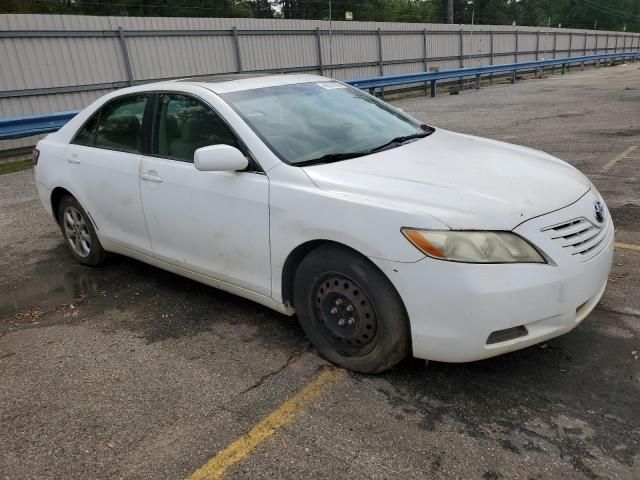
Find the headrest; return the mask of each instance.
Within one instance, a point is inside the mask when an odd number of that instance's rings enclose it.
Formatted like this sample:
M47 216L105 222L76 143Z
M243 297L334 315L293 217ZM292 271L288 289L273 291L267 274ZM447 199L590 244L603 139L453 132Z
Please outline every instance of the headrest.
M189 117L185 122L182 129L181 136L181 140L188 142L204 139L211 134L211 120L208 114L197 114Z
M103 128L103 133L110 134L137 134L140 128L140 123L137 117L133 114L121 114L119 115L114 115L107 118Z

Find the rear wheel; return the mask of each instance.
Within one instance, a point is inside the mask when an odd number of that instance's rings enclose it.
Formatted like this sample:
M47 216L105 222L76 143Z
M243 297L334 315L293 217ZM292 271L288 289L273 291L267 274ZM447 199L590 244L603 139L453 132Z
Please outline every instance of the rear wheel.
M97 266L103 263L106 258L106 254L99 241L94 228L86 212L74 197L67 195L61 199L58 208L58 221L64 237L66 246L74 258L81 263L90 266Z
M400 298L394 287L382 272L366 258L346 248L328 244L313 251L303 259L296 272L294 290L294 300L299 320L309 339L320 353L331 361L346 368L363 373L377 373L390 368L406 357L410 350L408 319Z

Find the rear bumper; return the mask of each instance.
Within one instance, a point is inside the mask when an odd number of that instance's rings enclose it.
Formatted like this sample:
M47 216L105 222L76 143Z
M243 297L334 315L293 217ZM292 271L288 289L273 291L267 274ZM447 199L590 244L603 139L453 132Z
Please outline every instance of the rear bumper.
M56 220L52 210L51 197L51 189L50 189L42 183L36 180L36 186L39 197L42 204L46 211L52 219Z
M486 265L454 263L427 258L414 263L400 263L377 259L372 259L392 281L404 302L410 321L414 357L447 362L461 362L474 361L527 347L568 332L577 326L594 308L604 292L613 257L613 228L609 228L602 249L596 256L585 262L568 262L564 265L518 264ZM501 342L486 344L490 333L519 326L527 327L526 335Z

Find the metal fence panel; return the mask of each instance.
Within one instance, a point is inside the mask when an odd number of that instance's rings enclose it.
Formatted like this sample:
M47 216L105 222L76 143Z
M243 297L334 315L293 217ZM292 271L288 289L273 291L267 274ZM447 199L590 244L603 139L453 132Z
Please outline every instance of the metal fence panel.
M317 72L343 80L387 74L413 73L431 69L444 70L570 56L576 56L593 53L610 53L640 50L640 40L637 34L576 30L542 29L534 27L448 25L432 24L297 20L217 18L105 17L65 15L33 15L1 14L0 20L0 116L7 117L79 109L112 89L133 83L160 79L254 70ZM0 150L23 145L30 140L0 141Z
M259 36L241 35L238 39L243 68L245 70L265 70L277 68L287 68L313 65L317 64L317 48L315 35L281 35Z

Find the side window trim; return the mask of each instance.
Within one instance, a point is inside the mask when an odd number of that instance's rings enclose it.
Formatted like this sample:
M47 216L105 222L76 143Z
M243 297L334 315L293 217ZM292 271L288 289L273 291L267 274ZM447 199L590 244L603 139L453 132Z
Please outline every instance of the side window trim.
M70 144L105 150L114 151L136 155L148 155L151 150L146 148L147 146L145 137L147 134L144 129L144 124L147 123L147 110L151 101L153 100L154 92L145 91L141 92L129 93L118 96L106 102L100 106L98 110L91 115L76 132ZM114 102L135 96L143 96L148 97L143 116L143 121L141 126L143 138L142 147L140 152L132 152L132 151L96 145L97 137L102 113L105 108ZM92 145L87 145L75 142L77 138L84 128L97 114L97 118L96 129L93 135L93 140Z
M244 171L255 173L264 173L264 171L257 161L254 156L245 143L236 132L223 115L221 115L217 109L204 99L194 94L180 91L166 90L161 90L153 92L155 98L153 112L153 122L150 134L151 138L149 151L146 155L159 158L186 163L189 163L184 160L168 156L158 154L159 144L159 132L160 113L161 97L164 95L178 95L188 97L201 103L212 111L222 122L236 141L241 151L249 160L249 167Z
M142 137L142 142L141 155L151 155L153 148L153 137L156 121L156 111L158 100L158 95L154 92L145 92L148 98L143 115L143 120L141 125Z

